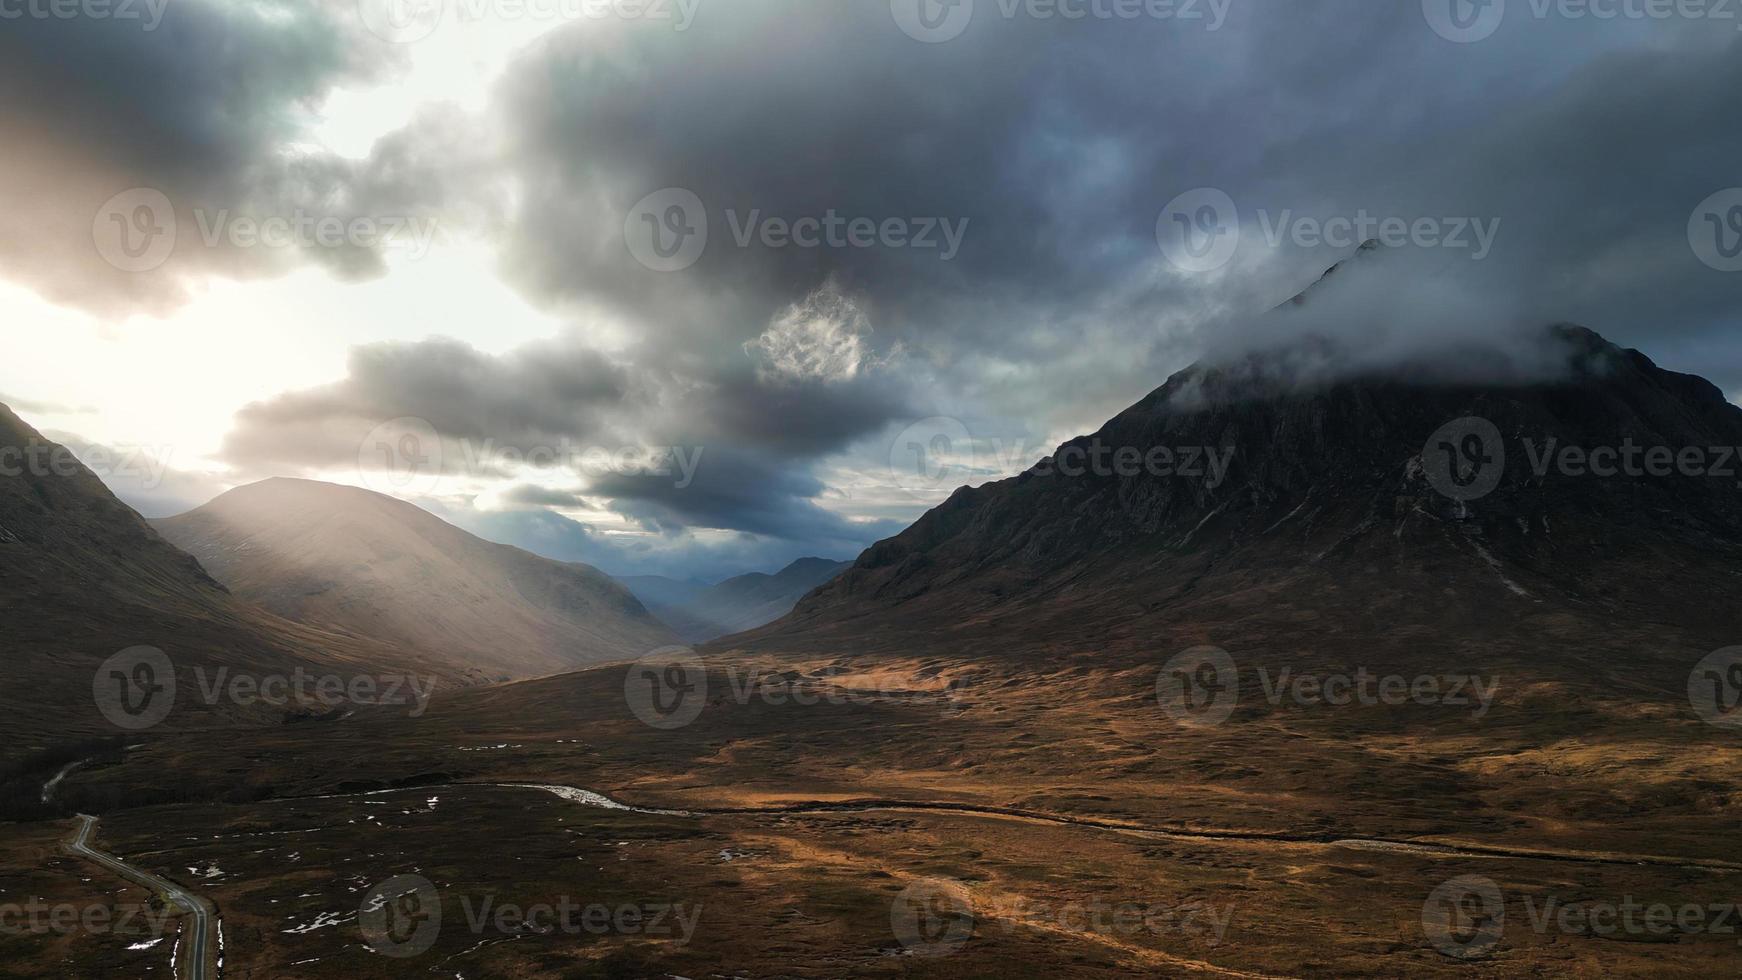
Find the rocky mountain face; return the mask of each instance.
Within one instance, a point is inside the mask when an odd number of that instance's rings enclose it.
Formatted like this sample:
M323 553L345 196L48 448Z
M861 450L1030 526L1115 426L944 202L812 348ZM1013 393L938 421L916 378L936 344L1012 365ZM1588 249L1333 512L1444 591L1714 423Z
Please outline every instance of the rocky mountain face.
M459 673L437 670L414 653L387 643L284 621L236 599L202 569L198 561L162 538L151 525L119 500L67 449L45 438L5 407L0 405L0 621L5 623L0 655L0 729L8 736L0 755L79 735L118 733L93 699L99 664L124 650L145 645L162 650L185 692L163 724L170 729L239 720L257 721L273 711L220 698L210 703L194 695L196 670L279 674L301 668L323 673L386 670L435 672L448 681L464 680Z
M649 576L624 579L625 584L645 602L657 617L677 631L686 642L697 643L745 631L773 621L789 613L803 596L851 567L851 563L812 557L796 560L775 574L749 573L709 586Z
M848 571L801 602L791 617L757 635L779 643L879 634L886 625L908 643L915 628L956 634L990 624L1034 624L1027 636L1140 642L1145 631L1192 620L1256 626L1274 641L1293 621L1394 638L1438 630L1437 639L1476 642L1485 626L1510 617L1572 617L1582 624L1668 622L1719 641L1726 632L1742 548L1742 412L1701 378L1671 372L1582 328L1562 325L1542 334L1555 366L1550 375L1522 375L1488 351L1465 351L1452 372L1440 361L1352 375L1335 374L1336 350L1315 344L1182 371L1093 434L1073 440L1019 477L960 490L901 534L872 546Z
M284 618L388 640L493 680L541 676L603 661L631 659L678 640L628 590L592 566L560 562L476 537L413 505L363 489L302 480L274 479L233 490L186 514L155 523L165 537L194 555L212 575L240 596Z

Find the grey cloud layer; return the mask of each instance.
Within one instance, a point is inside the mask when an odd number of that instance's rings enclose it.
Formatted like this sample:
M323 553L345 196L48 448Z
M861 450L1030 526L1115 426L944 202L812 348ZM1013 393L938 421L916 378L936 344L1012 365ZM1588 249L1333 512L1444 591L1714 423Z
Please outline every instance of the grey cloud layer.
M57 301L109 314L173 308L186 297L186 279L214 273L245 277L285 269L288 257L263 250L195 247L196 209L283 213L334 188L308 184L309 174L286 149L298 136L297 118L336 84L365 82L386 68L380 55L360 45L338 9L285 2L234 4L211 0L174 0L153 31L127 20L13 17L0 32L0 138L9 148L0 159L0 253L12 275ZM93 243L93 220L110 197L135 187L155 188L171 200L183 240L169 263L150 276L106 265ZM374 257L344 248L312 252L342 270L364 273L377 267ZM327 200L320 213L342 213L343 203Z
M1537 19L1520 3L1492 39L1462 46L1434 35L1417 4L1236 2L1220 31L1178 21L1078 22L1001 17L989 2L959 39L922 45L896 29L887 5L740 0L705 11L685 33L643 23L595 22L561 29L524 51L494 94L483 123L446 113L411 122L362 163L310 159L268 181L258 162L283 107L360 70L345 35L314 17L276 41L310 49L293 64L269 58L242 106L206 94L172 111L159 100L228 80L241 69L219 58L164 75L142 99L188 147L143 169L306 190L401 210L480 202L503 246L502 274L550 311L619 321L631 342L603 355L579 331L502 357L439 340L359 350L343 383L275 398L244 411L226 452L246 464L342 462L361 421L415 415L452 437L605 439L708 447L710 458L687 491L639 476L613 476L581 491L668 537L690 528L741 530L761 542L868 540L882 525L850 525L821 507L823 464L875 474L901 421L940 413L988 419L1023 433L1092 428L1203 351L1230 352L1311 326L1402 359L1461 335L1502 342L1548 321L1576 320L1734 390L1742 386L1742 346L1734 338L1736 278L1702 266L1685 240L1690 211L1712 191L1741 183L1742 42L1730 24ZM1348 215L1498 221L1491 254L1404 248L1384 275L1354 280L1301 318L1254 320L1345 253L1343 249L1264 244L1259 210L1268 219ZM959 255L900 248L739 247L731 216L967 220ZM1221 275L1191 277L1168 267L1155 241L1157 214L1176 194L1202 185L1224 189L1240 207L1244 245ZM624 245L623 222L638 199L665 186L690 189L708 206L710 246L693 268L668 274L643 268ZM796 378L773 368L817 361L771 330L786 312L838 293L864 322L854 341L822 349L851 352L856 370ZM63 108L100 105L125 79L99 72ZM37 119L14 105L0 120Z

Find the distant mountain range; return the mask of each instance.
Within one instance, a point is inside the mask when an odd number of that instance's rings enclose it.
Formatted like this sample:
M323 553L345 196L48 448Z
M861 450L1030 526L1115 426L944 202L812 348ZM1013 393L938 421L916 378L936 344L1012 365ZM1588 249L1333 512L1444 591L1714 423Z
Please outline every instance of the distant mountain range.
M752 573L728 579L715 585L656 576L634 576L620 579L659 619L673 628L687 642L702 642L762 626L789 613L803 596L851 567L851 563L811 557L800 559L774 574Z
M190 513L154 522L164 537L192 555L235 594L285 618L385 639L495 680L541 676L603 661L632 659L678 640L627 590L591 565L560 562L474 536L409 503L363 489L303 480L273 479L231 490Z

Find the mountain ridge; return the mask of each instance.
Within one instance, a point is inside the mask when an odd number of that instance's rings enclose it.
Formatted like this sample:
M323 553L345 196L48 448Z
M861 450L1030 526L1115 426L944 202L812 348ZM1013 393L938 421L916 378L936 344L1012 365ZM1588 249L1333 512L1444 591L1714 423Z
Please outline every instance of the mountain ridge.
M813 557L798 558L775 573L750 572L710 585L651 576L634 577L623 580L661 620L669 624L688 642L704 642L761 626L787 614L804 595L847 569L852 563Z
M0 658L0 687L9 693L0 729L9 735L1 755L25 750L48 739L117 732L93 700L93 683L102 661L127 649L150 646L164 652L187 691L196 689L192 671L203 670L276 674L301 669L342 676L383 671L429 673L450 684L476 682L466 671L445 669L408 650L384 641L287 621L238 599L114 494L65 447L47 439L6 406L0 407L0 497L0 616L7 624L7 655ZM181 699L163 724L173 730L278 720L298 712L261 704L205 703L193 697Z
M234 489L185 514L153 522L166 538L186 549L235 593L287 619L335 626L427 651L455 665L478 669L496 680L539 676L601 661L632 659L676 640L629 591L592 566L562 562L477 537L412 504L361 488L279 477Z
M1399 584L1431 595L1441 574L1457 582L1457 606L1518 600L1559 605L1678 609L1709 623L1714 584L1684 570L1742 556L1742 512L1734 481L1676 474L1660 479L1606 480L1537 469L1542 446L1598 446L1625 441L1672 450L1742 443L1742 413L1705 379L1663 370L1642 353L1617 347L1585 328L1562 324L1542 333L1565 357L1560 377L1527 380L1498 364L1500 381L1479 384L1430 361L1393 370L1304 378L1289 368L1296 355L1325 358L1324 344L1184 369L1091 434L1073 439L1021 475L956 492L901 533L867 548L851 569L803 600L787 618L755 632L752 640L843 629L847 622L886 621L896 609L916 623L1004 624L1068 606L1071 589L1128 597L1145 616L1188 599L1319 572L1313 593L1335 591L1349 565L1400 570ZM1434 488L1423 449L1436 431L1462 419L1486 419L1500 438L1503 475L1479 499L1455 500ZM1087 455L1096 448L1190 448L1233 453L1223 482L1147 473L1060 475L1058 461L1068 453ZM1620 571L1627 561L1665 565L1653 582L1632 581ZM1578 517L1612 513L1615 519L1597 530Z

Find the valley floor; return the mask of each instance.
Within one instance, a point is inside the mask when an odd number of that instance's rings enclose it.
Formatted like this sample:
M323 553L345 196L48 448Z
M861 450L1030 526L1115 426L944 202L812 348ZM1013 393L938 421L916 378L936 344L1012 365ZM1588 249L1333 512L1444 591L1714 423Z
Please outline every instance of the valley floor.
M626 706L624 666L439 698L419 719L386 710L268 729L146 738L120 762L77 769L58 787L70 807L94 799L127 801L103 813L99 847L210 899L224 920L223 977L424 976L492 977L1179 976L1732 976L1742 964L1742 832L1735 817L1739 749L1709 725L1676 715L1673 692L1539 712L1548 683L1511 683L1479 722L1444 705L1331 711L1265 701L1255 680L1225 725L1183 729L1156 707L1155 668L1111 659L1000 671L986 660L774 657L739 652L710 661L707 705L690 725L666 731L646 725ZM29 892L71 904L112 902L127 884L55 850L72 823L30 824L0 847L0 903ZM117 936L0 934L0 976L101 975L104 961L150 953L167 969L170 942L135 952Z

